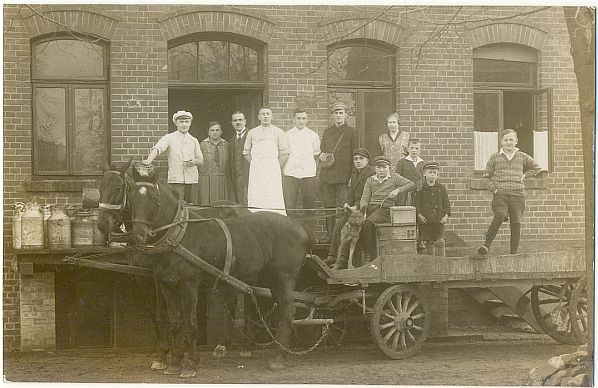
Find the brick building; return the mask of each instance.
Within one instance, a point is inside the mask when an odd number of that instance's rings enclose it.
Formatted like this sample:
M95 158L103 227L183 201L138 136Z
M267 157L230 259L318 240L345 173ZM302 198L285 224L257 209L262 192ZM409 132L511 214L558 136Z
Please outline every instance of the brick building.
M370 149L385 129L386 114L397 110L402 128L423 141L422 158L441 162L441 181L447 185L454 209L448 229L471 245L480 243L490 218L489 195L480 177L489 153L498 150L498 133L507 127L518 130L521 149L537 158L547 172L530 181L522 242L572 244L584 240L583 163L577 89L564 13L560 7L504 7L296 6L70 5L4 5L4 153L3 296L5 349L127 345L131 328L148 318L144 313L134 314L134 297L124 298L132 289L127 277L109 273L98 284L96 271L71 269L34 255L18 258L13 254L10 215L15 201L32 201L80 206L83 188L96 187L104 162L120 163L132 156L139 161L160 136L174 129L171 119L173 112L184 108L195 115L191 133L203 140L209 120L225 123L224 138L231 136L230 113L238 109L246 112L249 127L257 125L257 108L263 104L273 108L275 125L290 129L294 108L306 108L310 127L321 134L329 122L328 104L339 99L349 106L349 121L358 129L361 143ZM86 320L97 322L100 317L111 317L96 329L105 334L118 325L125 328L110 339L84 339ZM92 298L98 317L80 314L86 293L93 294L96 287L105 296ZM508 228L503 228L496 244L507 241ZM164 171L165 163L162 157L157 166Z

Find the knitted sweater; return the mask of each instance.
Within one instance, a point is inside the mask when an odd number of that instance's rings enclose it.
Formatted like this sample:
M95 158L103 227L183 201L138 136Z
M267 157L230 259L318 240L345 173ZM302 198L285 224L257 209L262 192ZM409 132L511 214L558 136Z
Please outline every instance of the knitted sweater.
M523 181L525 177L535 176L541 172L541 168L533 158L520 150L516 150L513 157L510 161L503 152L494 153L489 159L483 177L488 182L490 191L493 193L499 192L516 195L524 196L525 187Z
M398 188L400 189L400 192L407 192L414 189L417 186L413 182L395 173L391 173L390 177L381 182L378 181L376 175L367 178L360 202L360 208L364 208L369 204L382 205L383 201L387 198L390 192ZM388 200L383 204L386 206L394 206L394 200Z

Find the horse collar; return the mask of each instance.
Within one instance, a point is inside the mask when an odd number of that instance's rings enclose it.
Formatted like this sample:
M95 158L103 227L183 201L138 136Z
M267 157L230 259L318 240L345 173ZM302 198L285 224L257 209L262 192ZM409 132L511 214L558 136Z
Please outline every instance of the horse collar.
M166 233L158 241L155 245L144 249L144 252L151 255L165 252L166 251L170 251L175 247L180 244L187 228L188 222L186 222L189 218L189 208L184 205L183 201L179 201L176 215L171 223L155 230L153 232L162 230L166 230Z

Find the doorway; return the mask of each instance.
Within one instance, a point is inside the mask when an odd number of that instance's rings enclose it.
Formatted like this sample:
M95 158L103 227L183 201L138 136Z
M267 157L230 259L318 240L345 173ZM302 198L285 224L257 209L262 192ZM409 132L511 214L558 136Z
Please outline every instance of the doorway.
M262 90L248 89L188 89L169 87L169 117L179 110L185 110L193 113L193 120L190 131L200 142L207 137L207 128L210 121L218 121L221 125L223 132L222 137L228 140L235 134L231 124L231 116L233 112L240 111L244 113L247 121L247 128L250 129L258 125L257 113L263 102ZM174 123L170 122L170 132L176 130Z

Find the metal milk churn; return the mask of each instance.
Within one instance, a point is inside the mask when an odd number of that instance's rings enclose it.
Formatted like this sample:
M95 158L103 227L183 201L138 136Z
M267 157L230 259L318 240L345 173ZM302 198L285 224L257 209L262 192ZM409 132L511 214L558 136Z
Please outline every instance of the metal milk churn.
M52 208L56 205L52 204L47 204L49 205L45 205L41 206L42 211L44 219L44 244L45 248L49 248L48 233L48 220L50 217L52 213Z
M71 229L72 240L71 242L73 247L88 247L93 245L94 225L93 221L91 217L91 213L87 211L78 211L75 215L73 222L72 220Z
M14 249L21 249L21 218L25 208L25 204L22 202L16 202L14 205L15 211L14 215L12 219L13 246Z
M93 232L93 244L97 246L102 246L106 245L107 237L98 229L97 225L99 214L99 210L100 209L96 208L92 210Z
M40 206L36 203L27 203L24 212L21 217L21 245L22 249L44 249L44 217Z
M48 233L49 249L58 249L71 248L71 223L70 219L64 210L64 209L57 207L53 207L51 215L47 222L48 222Z

